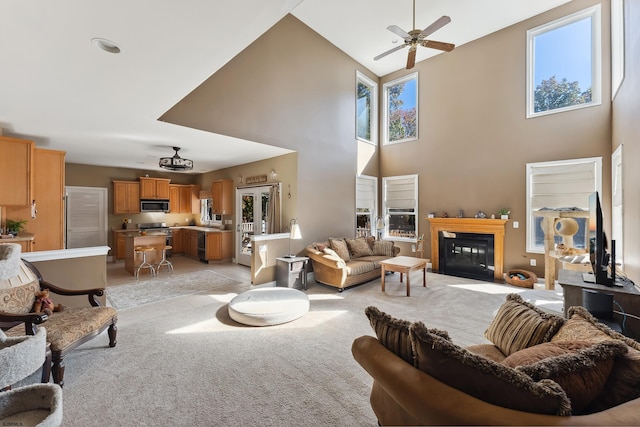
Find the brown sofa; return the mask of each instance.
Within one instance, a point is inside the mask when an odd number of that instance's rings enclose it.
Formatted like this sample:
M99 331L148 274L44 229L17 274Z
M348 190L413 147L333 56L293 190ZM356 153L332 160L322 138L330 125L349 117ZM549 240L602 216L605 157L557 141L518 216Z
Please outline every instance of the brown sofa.
M452 344L446 332L427 328L420 322L412 323L395 319L369 306L367 314L378 338L363 336L356 339L351 347L354 359L374 378L369 402L381 425L640 425L640 344L611 330L597 321L582 307L570 307L568 320L537 316L529 310L529 325L516 320L517 327L502 329L497 324L500 311L484 335L493 338L498 344L482 344L461 349ZM507 361L522 353L533 354L539 358L511 368ZM539 352L540 347L572 349L560 355ZM515 302L516 310L522 310L523 304L515 298L505 303ZM514 322L514 310L502 318ZM509 356L503 354L502 349L513 351ZM531 333L524 337L516 331ZM501 376L503 383L494 382Z
M367 238L361 237L352 239L346 238L331 238L324 242L317 242L307 246L305 251L311 262L316 281L337 288L341 291L345 288L366 282L380 277L381 272L380 261L397 256L400 252L400 248L391 241L377 240L372 237Z

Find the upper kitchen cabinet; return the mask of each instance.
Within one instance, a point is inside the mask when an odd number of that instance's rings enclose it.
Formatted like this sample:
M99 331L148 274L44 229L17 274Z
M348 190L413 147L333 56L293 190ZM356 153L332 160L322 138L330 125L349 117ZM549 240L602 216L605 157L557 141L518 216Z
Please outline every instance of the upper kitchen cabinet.
M219 180L212 183L211 191L212 195L212 213L219 214L228 215L233 213L233 180Z
M65 152L62 151L34 148L32 153L33 157L33 189L31 201L35 202L34 206L29 205L23 206L6 206L6 218L27 220L26 231L34 235L34 239L23 246L23 251L40 251L64 249L64 196L65 174Z
M163 199L168 200L170 197L170 189L169 187L170 179L144 177L140 177L140 199Z
M114 214L119 214L140 213L140 183L133 181L113 181L114 187L114 206L113 204Z
M198 197L200 186L196 185L190 185L170 184L170 213L184 213L195 214L199 213L199 199Z
M35 236L32 246L32 250L39 251L64 249L64 212L65 158L65 151L60 151L36 148L34 162L34 196L37 212L36 218L29 222L29 229Z
M26 206L31 204L33 199L33 157L34 145L33 141L0 136L0 158L5 159L0 170L0 206Z

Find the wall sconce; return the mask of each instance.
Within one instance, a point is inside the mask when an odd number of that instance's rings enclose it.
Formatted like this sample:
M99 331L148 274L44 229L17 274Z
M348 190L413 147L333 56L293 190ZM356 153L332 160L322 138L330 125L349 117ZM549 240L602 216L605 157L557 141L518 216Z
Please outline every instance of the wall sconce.
M270 176L272 180L276 180L278 176L277 172L274 170L273 169L270 173Z
M302 236L299 225L296 219L294 218L290 220L290 230L289 247L289 251L288 255L285 256L285 258L294 258L297 256L293 254L291 252L291 240L298 240L302 239Z

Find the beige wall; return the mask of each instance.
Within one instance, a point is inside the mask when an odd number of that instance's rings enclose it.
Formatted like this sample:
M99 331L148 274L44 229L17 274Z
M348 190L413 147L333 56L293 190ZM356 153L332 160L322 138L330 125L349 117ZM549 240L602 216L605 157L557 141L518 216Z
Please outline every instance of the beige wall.
M381 176L419 174L419 192L420 232L428 236L429 224L425 218L428 211L445 212L454 217L461 208L468 217L481 210L489 215L504 207L510 208L512 214L505 235L505 268L524 268L544 277L544 256L526 253L526 163L586 157L603 156L603 200L610 198L610 95L610 84L604 83L602 97L603 105L530 119L525 118L525 88L526 70L525 51L527 30L598 2L593 0L571 3L468 44L457 47L454 51L417 64L413 71L419 72L419 139L414 142L386 146L381 149ZM602 6L603 33L608 34L609 6ZM381 78L383 83L407 74L406 69ZM609 59L603 61L603 82L609 82ZM609 38L606 34L603 38L603 59L609 56ZM536 258L537 267L530 267L529 258ZM518 221L521 228L513 229L513 221Z
M640 180L640 169L637 164L640 157L640 129L638 122L640 115L640 2L626 0L625 5L625 73L624 80L613 102L613 143L611 148L613 152L619 145L623 143L623 220L625 272L635 283L640 283L640 195L637 184Z
M172 123L291 149L297 151L297 180L290 204L285 205L284 219L298 217L305 241L324 240L329 236L354 235L355 183L357 160L357 145L355 141L355 89L356 69L377 80L375 76L292 16L288 15L164 115L161 119Z
M599 2L596 0L573 2L416 65L420 78L420 140L382 148L378 161L375 151L363 158L362 144L355 144L355 111L354 86L356 69L383 83L406 73L402 70L379 79L290 15L282 20L163 116L168 122L296 150L297 154L276 159L285 163L275 165L285 196L289 182L292 186L292 199L283 198L283 218L297 217L303 229L305 243L336 235L353 235L355 173L384 176L418 173L420 177L419 232L428 235L428 222L424 219L429 211L456 213L461 208L470 216L480 209L490 214L505 206L512 210L511 221L519 221L520 229L507 228L505 268L527 268L543 276L543 257L525 253L525 164L534 162L596 156L603 156L603 201L606 217L610 219L610 153L619 143L625 143L625 259L631 278L640 279L640 245L637 238L640 200L634 189L640 173L632 162L639 157L638 129L634 126L638 111L638 30L629 24L640 21L636 4L626 1L627 69L624 83L611 109L609 49L609 2L603 0L603 102L601 106L525 120L525 30ZM272 159L201 175L197 182L205 186L215 179L267 174L274 164ZM85 185L77 178L67 170L68 185ZM530 268L528 258L537 258L538 268ZM295 174L286 163L296 161Z

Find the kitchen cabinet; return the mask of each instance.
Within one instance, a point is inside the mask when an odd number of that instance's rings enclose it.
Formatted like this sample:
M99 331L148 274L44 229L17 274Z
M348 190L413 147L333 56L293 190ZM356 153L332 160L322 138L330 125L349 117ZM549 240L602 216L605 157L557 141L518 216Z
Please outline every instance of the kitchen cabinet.
M30 205L33 199L33 153L35 145L32 141L0 136L0 158L4 160L3 164L0 170L0 206L26 206Z
M33 241L29 242L28 249L32 251L39 251L64 249L64 216L65 152L62 151L34 148L33 152L32 195L28 205L6 207L6 217L15 220L26 219L25 231L34 235ZM35 212L32 211L31 201L35 201ZM35 213L35 219L31 214Z
M170 213L182 213L195 214L199 213L199 199L198 197L200 186L196 185L192 185L170 184L169 189Z
M198 256L198 230L187 229L183 229L183 245L184 253L189 256L197 258Z
M206 259L218 261L232 259L232 240L233 232L211 232L206 234Z
M114 187L114 214L119 214L140 213L140 183L133 181L113 181Z
M28 224L28 230L35 235L32 245L32 250L39 251L64 249L64 215L65 151L60 151L35 148L34 153L34 183L33 200L35 200L37 212L35 219L31 219Z
M140 185L140 199L161 199L168 200L170 197L170 189L169 187L170 179L159 178L139 177Z
M126 247L126 237L127 233L123 232L113 231L113 240L114 252L112 255L115 260L125 259Z
M233 180L219 180L212 183L211 191L212 195L212 210L214 214L221 214L226 215L233 214L233 202L234 198L233 191Z
M182 229L172 229L172 253L175 254L180 254L184 253L184 243L183 245L184 238L183 234L184 234Z

